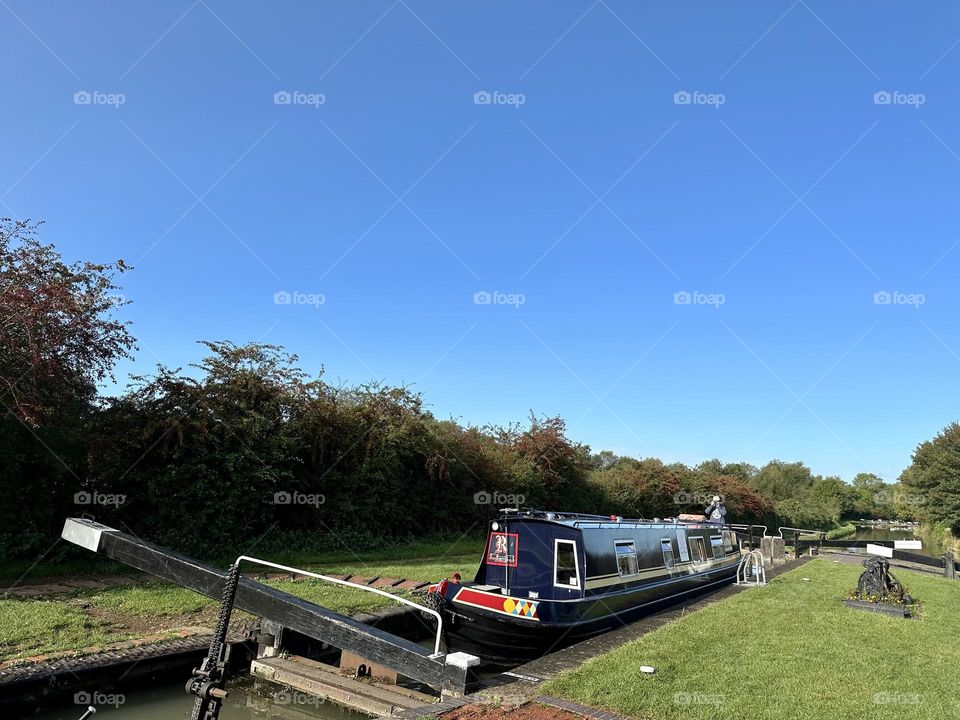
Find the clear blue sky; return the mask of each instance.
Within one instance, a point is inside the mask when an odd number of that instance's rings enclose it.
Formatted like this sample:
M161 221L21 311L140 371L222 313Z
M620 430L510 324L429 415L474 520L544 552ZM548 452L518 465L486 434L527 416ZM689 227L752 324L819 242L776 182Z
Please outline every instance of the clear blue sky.
M331 380L414 383L437 415L478 424L523 420L529 411L566 417L571 436L600 449L694 463L712 457L761 463L773 458L806 461L816 472L850 477L864 469L894 481L916 445L959 416L960 330L956 287L960 164L960 14L954 4L790 2L652 4L617 0L475 4L407 1L250 3L223 0L75 3L2 1L0 29L0 213L46 220L43 236L71 259L125 260L137 267L122 280L140 350L134 363L120 364L118 377L199 359L198 338L281 343ZM323 295L323 305L275 303L282 292ZM474 303L475 292L521 295L522 304ZM277 92L297 93L289 104L273 102ZM490 103L474 102L477 92L498 93ZM878 305L875 292L901 293Z

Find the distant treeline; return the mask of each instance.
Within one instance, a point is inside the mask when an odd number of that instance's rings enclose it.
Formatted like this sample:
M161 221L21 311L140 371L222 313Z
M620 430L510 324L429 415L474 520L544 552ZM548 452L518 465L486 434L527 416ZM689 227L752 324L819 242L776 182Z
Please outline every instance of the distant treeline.
M300 371L295 357L272 345L206 341L207 357L189 373L160 366L155 374L137 378L121 398L98 397L94 387L135 345L126 325L115 320L115 275L128 269L123 263L65 265L53 248L37 242L35 225L0 220L0 395L3 405L0 421L0 558L36 558L52 547L65 516L90 513L103 522L193 554L221 557L236 549L364 547L415 537L480 533L499 507L516 505L638 517L668 517L703 510L715 493L724 496L730 521L829 529L854 517L912 517L921 515L919 473L906 505L898 489L867 473L847 484L839 478L815 476L803 463L771 462L762 467L711 460L692 467L596 452L568 437L563 419L531 416L528 423L506 427L474 427L434 417L412 389L374 384L346 388Z

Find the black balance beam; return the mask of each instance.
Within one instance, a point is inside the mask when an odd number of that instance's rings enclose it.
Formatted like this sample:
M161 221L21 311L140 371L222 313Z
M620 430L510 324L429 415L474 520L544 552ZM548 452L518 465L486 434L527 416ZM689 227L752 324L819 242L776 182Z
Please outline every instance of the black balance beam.
M236 594L235 607L374 662L443 692L454 695L463 694L466 681L466 669L446 661L446 656L434 656L414 642L386 632L292 595L242 577ZM217 568L145 541L131 535L86 519L67 518L61 536L70 542L167 581L216 599L220 598L226 574Z

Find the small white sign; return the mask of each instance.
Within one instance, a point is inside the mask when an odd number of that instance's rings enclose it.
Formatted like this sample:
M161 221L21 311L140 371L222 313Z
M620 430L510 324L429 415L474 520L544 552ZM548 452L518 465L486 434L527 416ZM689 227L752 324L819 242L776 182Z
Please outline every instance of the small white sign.
M866 550L868 554L876 555L888 558L893 558L893 549L884 546L868 543L866 547Z
M914 550L918 550L922 549L922 541L918 540L895 540L894 545L895 549Z
M690 559L689 553L686 542L686 532L678 528L676 532L679 553L680 557L680 562L688 562Z

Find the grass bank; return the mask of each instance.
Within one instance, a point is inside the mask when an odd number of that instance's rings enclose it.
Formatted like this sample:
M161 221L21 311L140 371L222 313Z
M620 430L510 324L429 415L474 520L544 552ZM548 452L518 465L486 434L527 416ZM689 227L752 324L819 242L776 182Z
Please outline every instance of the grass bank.
M381 564L392 559L404 563L416 560L433 560L445 557L456 557L473 554L473 561L478 562L485 539L459 536L455 537L434 537L413 542L394 542L369 550L358 551L348 548L333 547L300 549L296 547L267 548L251 553L279 563L312 569L320 567L331 571L335 567L353 566L353 572L359 573L364 564ZM62 550L39 562L32 560L7 561L0 568L0 579L17 580L25 584L36 578L52 578L68 576L82 576L87 577L128 573L131 568L101 556L92 554L61 541ZM237 557L238 553L208 560L211 564L226 567Z
M103 647L107 644L146 637L161 639L184 627L213 628L218 603L191 591L161 583L149 583L144 585L62 594L43 599L0 599L0 662L23 659L49 653L74 652ZM430 542L360 554L333 552L321 555L290 552L281 557L271 556L278 561L333 575L381 576L414 580L436 580L458 571L471 578L478 565L482 544L475 541ZM313 580L269 580L267 584L345 614L372 611L392 604L389 599L369 593ZM410 598L409 593L395 593Z
M826 536L828 540L835 540L849 537L856 534L857 528L855 524L849 523L833 529L828 532Z
M544 692L645 720L780 720L894 718L905 720L932 720L960 717L960 696L946 692L960 663L960 613L960 583L901 570L896 574L923 604L922 619L904 620L850 610L841 601L856 582L860 568L821 558L772 580L768 587L748 590L681 619L564 674L545 686ZM640 672L640 665L653 665L658 671L650 677Z
M955 558L960 558L960 540L951 533L949 528L944 523L923 523L917 533L922 540L925 546L933 550L938 553L951 552Z

